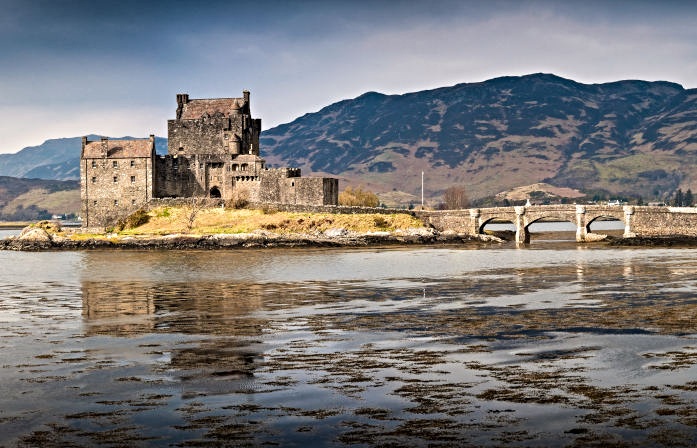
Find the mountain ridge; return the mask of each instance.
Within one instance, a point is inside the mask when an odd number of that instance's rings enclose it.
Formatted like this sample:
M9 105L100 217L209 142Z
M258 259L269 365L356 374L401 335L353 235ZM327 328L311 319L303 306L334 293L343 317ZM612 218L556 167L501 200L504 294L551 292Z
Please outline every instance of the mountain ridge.
M376 192L389 205L406 205L421 197L421 172L425 177L424 192L428 203L437 204L445 189L452 186L463 186L475 204L495 203L499 193L530 185L549 185L562 191L576 190L592 198L620 197L650 200L666 200L677 188L697 190L697 144L697 89L688 89L669 81L622 80L605 83L585 84L549 73L537 73L521 76L503 76L473 83L464 83L404 94L386 94L370 91L351 99L344 99L263 132L261 137L262 155L270 166L300 167L305 175L340 177L343 187L361 185ZM79 172L79 138L48 140L46 147L29 147L15 154L0 154L0 175L64 179L77 179ZM157 136L158 153L166 152L166 139ZM59 143L70 143L72 150L55 149Z
M661 197L669 194L678 187L693 188L697 174L681 160L697 161L697 90L687 90L678 84L666 81L629 80L598 84L583 84L551 74L534 74L517 77L506 76L476 83L467 83L399 95L386 95L370 92L350 100L343 100L261 134L267 160L280 165L296 163L307 172L340 176L350 183L361 183L380 193L395 189L415 196L420 191L421 171L427 173L426 195L435 198L449 186L464 185L473 199L486 201L500 192L520 186L544 182L557 186L579 189L591 195ZM641 184L641 179L651 179L652 185Z

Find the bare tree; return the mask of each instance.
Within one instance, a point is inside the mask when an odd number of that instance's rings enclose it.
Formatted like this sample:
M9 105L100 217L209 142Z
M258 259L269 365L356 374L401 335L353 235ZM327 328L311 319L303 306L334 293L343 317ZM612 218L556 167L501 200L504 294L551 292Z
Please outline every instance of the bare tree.
M186 220L186 229L189 233L193 227L195 222L198 215L207 205L207 198L199 196L196 196L188 198L186 212L185 216Z
M463 209L469 207L469 201L467 197L465 188L462 186L452 186L445 190L443 196L443 208L451 210L456 209Z

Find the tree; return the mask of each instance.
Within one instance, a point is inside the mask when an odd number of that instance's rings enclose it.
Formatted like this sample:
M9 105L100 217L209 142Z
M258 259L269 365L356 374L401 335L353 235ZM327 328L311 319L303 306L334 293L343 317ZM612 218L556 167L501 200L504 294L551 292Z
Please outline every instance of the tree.
M339 194L339 205L350 206L377 207L380 202L378 196L374 193L368 190L364 190L361 186L354 188L349 186L344 191Z
M693 194L690 188L685 192L683 200L683 205L686 206L690 207L692 206L694 201Z
M186 224L186 231L190 232L194 226L194 224L198 215L202 210L206 208L208 202L206 197L191 197L186 200L186 210L185 214Z
M674 199L673 205L678 207L682 206L683 202L683 193L681 189L678 189L675 194Z
M448 210L459 209L463 209L469 207L469 201L466 194L465 188L462 186L452 186L445 190L443 196L443 208Z

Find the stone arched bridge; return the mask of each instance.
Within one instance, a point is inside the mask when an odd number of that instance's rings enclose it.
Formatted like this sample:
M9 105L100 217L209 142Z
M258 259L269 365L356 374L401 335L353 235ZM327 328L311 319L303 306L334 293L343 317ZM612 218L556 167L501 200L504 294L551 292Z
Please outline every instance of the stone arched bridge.
M597 205L572 205L553 205L502 207L439 211L418 211L417 215L440 231L451 230L472 235L482 233L486 224L494 220L512 222L516 228L516 242L525 243L530 242L529 226L539 220L570 222L577 226L576 241L587 242L591 223L598 219L614 219L624 222L624 237L645 236L649 237L664 236L697 236L697 208L689 207L621 206Z

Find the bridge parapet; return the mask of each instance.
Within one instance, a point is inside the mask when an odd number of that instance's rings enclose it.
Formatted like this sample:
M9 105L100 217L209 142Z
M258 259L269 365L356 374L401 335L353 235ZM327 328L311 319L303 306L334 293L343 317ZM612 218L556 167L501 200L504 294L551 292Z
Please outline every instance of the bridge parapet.
M615 219L625 223L624 237L647 236L686 236L697 237L697 207L615 206L588 204L584 205L568 204L545 205L497 207L439 211L419 211L415 214L441 232L448 230L471 235L482 233L486 224L494 220L512 222L516 228L516 241L521 243L529 242L530 237L528 228L532 223L542 220L552 220L570 222L577 226L576 239L581 242L586 241L592 223L599 219Z

